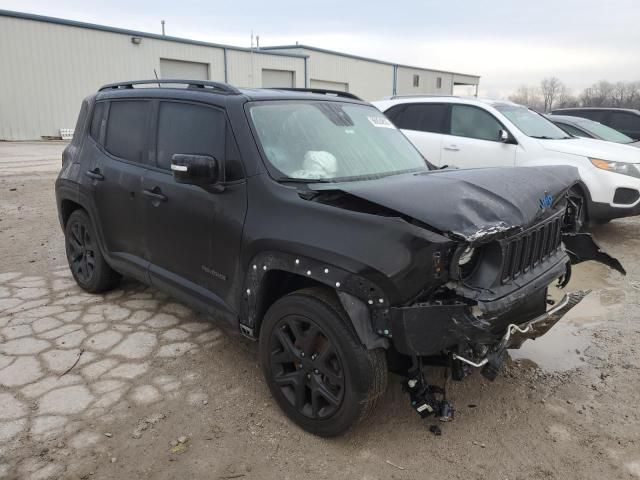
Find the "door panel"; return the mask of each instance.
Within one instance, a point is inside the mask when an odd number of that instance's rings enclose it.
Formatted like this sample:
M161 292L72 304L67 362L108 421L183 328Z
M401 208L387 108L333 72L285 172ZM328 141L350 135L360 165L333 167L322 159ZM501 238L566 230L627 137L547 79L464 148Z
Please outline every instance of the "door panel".
M504 166L514 166L517 146L503 143L455 136L444 136L443 143L441 164L463 168L495 167Z
M502 166L515 166L516 145L498 141L501 130L506 129L492 114L476 106L457 104L453 104L451 110L450 135L445 135L442 142L442 162L448 165L463 168L493 167Z
M441 148L443 135L436 133L426 132L411 130L405 130L401 130L414 145L428 161L437 166L442 166L441 157Z
M218 307L233 304L230 297L236 292L232 287L236 277L242 231L247 205L245 182L240 181L221 190L177 183L170 171L170 158L176 153L209 155L227 164L227 144L233 140L227 125L225 112L215 108L196 104L164 101L159 103L157 117L156 162L158 168L149 170L143 180L142 190L144 197L144 226L146 237L146 257L150 263L151 282L191 295L206 304L219 303Z
M441 158L442 134L446 132L449 120L450 108L448 104L438 103L405 103L394 106L384 113L410 140L428 161L435 165L441 165Z
M143 259L144 239L142 224L143 213L140 192L146 167L143 162L147 144L150 109L150 101L131 101L117 102L113 101L103 109L95 109L95 113L101 115L106 112L108 116L101 121L97 118L92 120L91 138L87 139L87 149L90 159L83 174L89 187L94 202L96 227L100 231L106 253L116 268L146 282L147 262Z

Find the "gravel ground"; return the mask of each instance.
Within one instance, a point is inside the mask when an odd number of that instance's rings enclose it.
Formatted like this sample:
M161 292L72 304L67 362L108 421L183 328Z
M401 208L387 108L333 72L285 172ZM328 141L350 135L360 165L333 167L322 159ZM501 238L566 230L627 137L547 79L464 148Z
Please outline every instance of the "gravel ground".
M62 234L57 221L53 185L64 144L55 142L0 143L0 478L108 478L298 479L303 478L402 479L640 479L640 417L638 410L640 368L639 282L639 220L617 220L594 230L594 235L609 252L620 258L630 274L625 278L595 263L577 267L570 288L590 288L594 291L544 338L528 343L512 355L503 375L491 384L476 373L461 383L449 383L449 396L457 409L455 422L441 425L444 435L437 437L427 431L433 421L421 421L413 412L395 377L371 421L340 438L327 440L308 435L289 422L274 404L262 379L254 344L220 329L218 325L158 291L130 281L106 295L87 295L74 285L66 267ZM439 371L428 372L433 381L439 381Z

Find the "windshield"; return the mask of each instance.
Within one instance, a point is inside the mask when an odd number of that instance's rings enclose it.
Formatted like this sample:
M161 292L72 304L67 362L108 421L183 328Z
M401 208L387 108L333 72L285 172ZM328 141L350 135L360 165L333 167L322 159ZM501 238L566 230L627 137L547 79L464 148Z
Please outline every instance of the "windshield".
M533 138L544 139L566 139L573 138L561 129L545 118L541 115L523 106L509 105L502 105L494 107L506 117L520 130L526 135Z
M588 120L583 121L582 120L575 122L578 124L584 129L598 137L604 140L619 143L634 143L633 139L614 129L597 122Z
M317 101L259 102L251 107L250 114L261 145L269 163L279 172L280 180L289 179L305 181L327 181L369 179L405 172L429 170L428 166L424 159L400 131L396 129L382 113L373 107L339 102Z

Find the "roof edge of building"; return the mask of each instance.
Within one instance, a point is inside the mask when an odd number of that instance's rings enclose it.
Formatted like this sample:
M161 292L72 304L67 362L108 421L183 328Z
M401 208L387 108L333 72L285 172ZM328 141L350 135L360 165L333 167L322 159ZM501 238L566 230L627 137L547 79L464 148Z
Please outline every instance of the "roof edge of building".
M437 72L472 77L480 79L480 75L457 72L446 70L423 67L391 62L363 56L317 47L301 44L297 44L295 45L278 45L274 46L260 47L260 51L269 50L274 51L288 49L303 49L346 57L361 60L392 66Z
M261 48L249 48L223 44L202 41L184 38L126 29L91 23L54 17L15 11L0 9L0 17L8 17L74 27L120 34L144 38L148 38L194 45L219 48L250 53L262 54L304 59L309 55L271 51L265 51Z

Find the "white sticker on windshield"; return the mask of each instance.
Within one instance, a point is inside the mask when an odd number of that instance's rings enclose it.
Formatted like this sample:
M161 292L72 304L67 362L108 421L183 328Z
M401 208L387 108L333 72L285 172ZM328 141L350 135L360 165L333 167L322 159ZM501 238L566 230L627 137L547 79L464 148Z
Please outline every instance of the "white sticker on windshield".
M373 126L381 128L395 128L393 125L386 117L382 116L368 116L367 118Z

